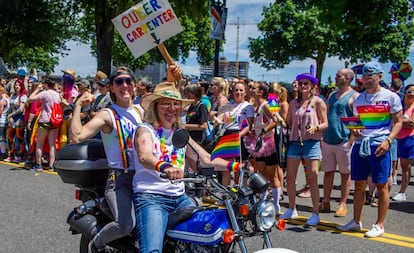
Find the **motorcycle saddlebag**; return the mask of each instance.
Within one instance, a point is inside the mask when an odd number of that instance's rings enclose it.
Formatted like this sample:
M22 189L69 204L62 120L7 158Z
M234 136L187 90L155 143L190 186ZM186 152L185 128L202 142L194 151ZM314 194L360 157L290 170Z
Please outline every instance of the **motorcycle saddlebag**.
M225 230L231 227L228 220L227 216L226 209L208 209L195 212L189 219L175 226L167 231L167 235L170 239L202 245L207 245L212 246L217 244L222 241L222 235Z
M86 187L100 185L105 185L109 169L102 141L98 139L92 139L76 144L69 144L65 146L57 153L55 166L59 175L64 183L73 184Z

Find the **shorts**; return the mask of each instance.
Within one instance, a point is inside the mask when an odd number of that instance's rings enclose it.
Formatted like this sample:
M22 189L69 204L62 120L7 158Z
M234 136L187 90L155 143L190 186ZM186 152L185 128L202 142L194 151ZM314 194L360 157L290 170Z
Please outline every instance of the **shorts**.
M400 158L409 159L414 159L414 136L409 136L407 137L402 139L398 139L398 144L399 156Z
M276 153L274 153L269 156L261 157L256 157L256 159L254 159L258 162L265 162L266 167L267 166L270 166L279 165Z
M40 122L39 121L38 126L40 129L49 130L53 129L52 125L50 123L46 122Z
M397 161L398 159L398 151L397 153L398 148L398 144L397 139L394 139L392 142L390 149L391 161Z
M382 184L387 182L390 175L391 161L390 152L386 152L383 156L377 157L374 153L378 145L370 146L371 151L371 155L364 157L359 156L359 151L361 144L354 144L351 155L351 179L356 181L365 180L371 175L373 184Z
M322 154L321 149L320 140L307 140L303 141L303 146L300 145L298 141L290 141L288 146L287 157L287 158L302 159L306 159L319 160L322 158Z
M336 171L336 167L338 167L340 173L345 174L350 174L350 157L352 148L349 144L349 142L345 142L340 144L332 145L323 141L321 142L322 156L321 167L324 172L329 172Z

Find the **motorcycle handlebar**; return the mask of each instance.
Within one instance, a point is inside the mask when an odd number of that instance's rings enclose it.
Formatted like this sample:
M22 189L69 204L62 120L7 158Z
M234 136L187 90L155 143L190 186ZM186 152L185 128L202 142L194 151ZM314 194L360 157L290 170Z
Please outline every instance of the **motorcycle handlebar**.
M200 174L196 171L188 171L184 173L184 177L181 179L177 179L170 181L173 183L186 182L201 183L205 182L206 178L204 176L198 175ZM164 179L168 179L168 174L164 172L162 172L161 174L160 172L160 177Z

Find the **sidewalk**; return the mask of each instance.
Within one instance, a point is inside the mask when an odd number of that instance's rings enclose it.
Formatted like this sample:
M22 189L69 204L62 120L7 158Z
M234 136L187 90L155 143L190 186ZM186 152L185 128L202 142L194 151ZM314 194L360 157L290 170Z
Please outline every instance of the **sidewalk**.
M407 202L396 202L390 199L390 205L385 223L385 229L386 233L390 233L408 236L412 236L414 232L414 180L413 173L406 193L407 195ZM341 225L345 224L353 218L353 196L354 182L351 183L351 192L347 202L348 214L344 217L333 217L340 198L340 173L335 173L334 185L331 196L331 213L321 213L320 216L321 220ZM362 220L363 228L370 229L372 224L376 223L377 213L377 207L372 207L369 205L364 205L362 212ZM299 216L307 218L311 216L311 198L302 198L296 197L297 208ZM303 169L301 166L298 171L297 186L297 190L299 190L305 185L305 178ZM320 190L320 197L322 200L323 194L323 172L319 172L318 177L318 182ZM281 201L282 211L283 213L288 207L288 198L286 192L286 188L284 188L284 200ZM400 189L400 185L393 185L390 194L391 198ZM401 174L397 177L399 184L401 179Z

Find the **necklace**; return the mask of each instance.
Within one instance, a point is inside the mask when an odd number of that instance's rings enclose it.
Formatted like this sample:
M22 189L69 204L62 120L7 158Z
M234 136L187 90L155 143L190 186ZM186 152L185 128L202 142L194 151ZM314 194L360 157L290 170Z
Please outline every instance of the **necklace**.
M171 163L173 165L178 168L182 168L182 166L184 163L184 149L182 148L179 149L172 145L172 140L171 142L173 132L175 132L171 129L165 129L160 125L154 130L156 130L156 134L159 140L160 144L159 151L160 149L160 160Z
M367 91L364 95L364 102L367 104L376 104L376 100L378 96L379 92L378 90L376 93L372 94L372 97L370 98L368 98L368 94ZM369 95L371 95L370 93Z

